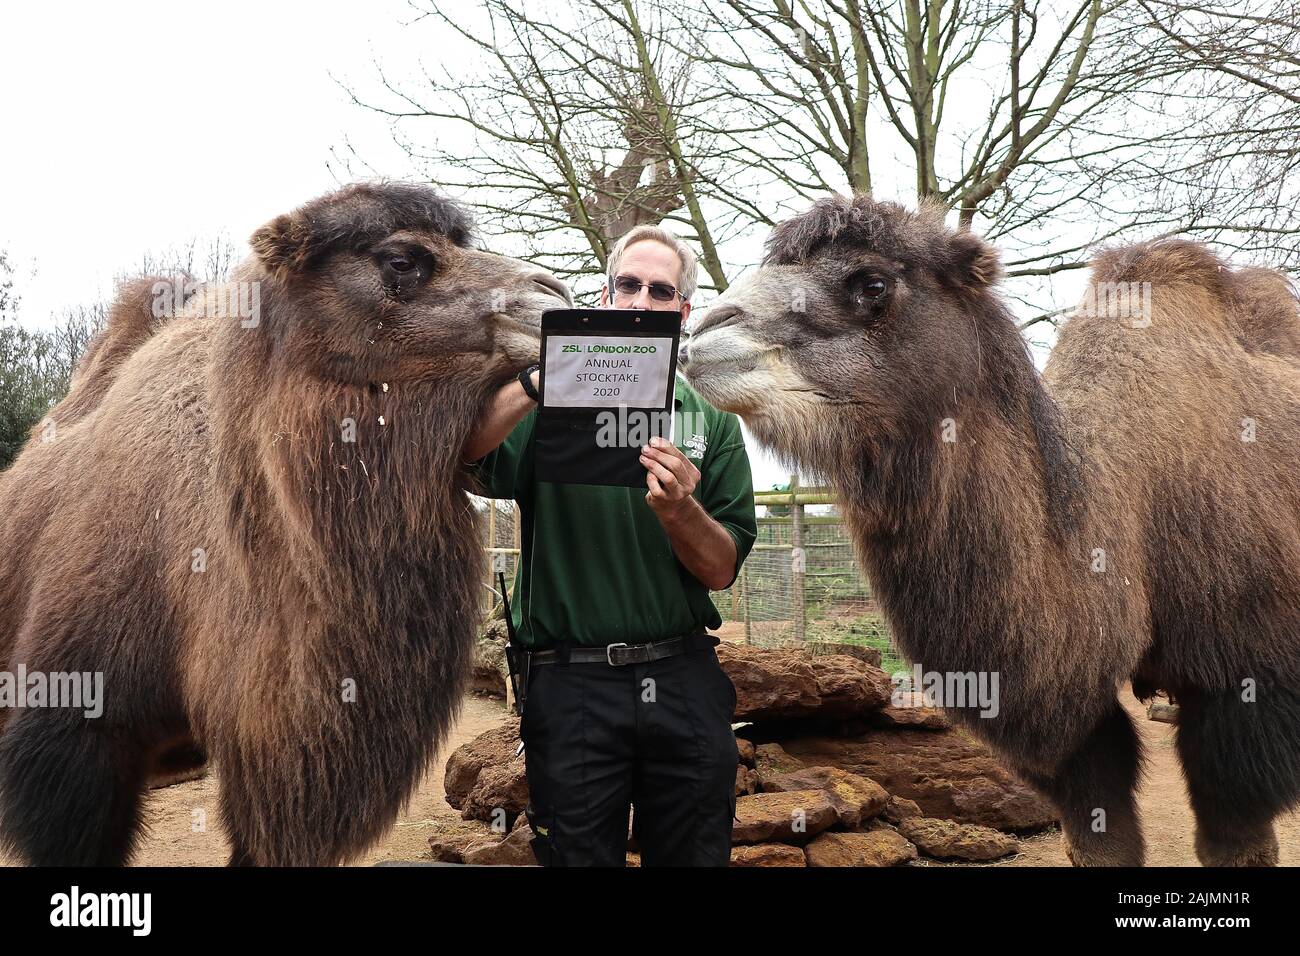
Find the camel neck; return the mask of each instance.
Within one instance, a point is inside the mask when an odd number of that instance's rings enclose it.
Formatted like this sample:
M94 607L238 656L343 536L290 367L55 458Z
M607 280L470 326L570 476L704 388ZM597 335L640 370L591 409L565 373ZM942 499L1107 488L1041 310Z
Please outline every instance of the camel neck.
M1024 625L1026 581L1038 581L1070 553L1077 535L1078 469L1066 447L1058 415L1036 378L1025 378L1026 390L1001 403L979 394L953 414L947 442L942 431L881 454L851 480L836 483L849 490L846 511L873 589L893 624L902 647L912 659L940 665L946 660L981 660L999 636Z

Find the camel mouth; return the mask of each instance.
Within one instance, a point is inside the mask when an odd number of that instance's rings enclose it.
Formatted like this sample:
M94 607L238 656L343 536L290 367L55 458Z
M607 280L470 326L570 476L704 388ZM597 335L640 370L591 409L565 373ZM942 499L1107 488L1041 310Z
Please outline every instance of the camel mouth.
M517 316L504 313L496 313L493 318L501 325L504 330L522 333L528 337L535 338L540 342L541 334L541 312L539 311L534 318L522 319Z
M682 351L682 367L689 380L693 372L697 374L723 372L738 374L751 373L774 362L779 347L758 340L734 326L719 326L715 324L694 332L687 338Z
M684 351L683 361L679 362L683 373L691 384L713 382L729 389L743 384L747 386L769 380L780 360L781 347L747 343L740 349L730 347L701 349L698 341L692 340Z
M688 356L688 360L683 367L688 377L693 373L706 374L724 373L741 375L760 371L762 367L772 364L779 349L772 347L737 356L717 356L698 359Z
M748 417L764 412L764 398L772 394L775 348L738 356L712 357L699 361L692 359L681 367L687 380L705 400L720 410Z

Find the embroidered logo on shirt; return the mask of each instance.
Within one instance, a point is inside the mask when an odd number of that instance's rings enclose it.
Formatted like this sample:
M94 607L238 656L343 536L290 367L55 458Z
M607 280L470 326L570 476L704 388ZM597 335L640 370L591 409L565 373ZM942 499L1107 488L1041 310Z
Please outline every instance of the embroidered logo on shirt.
M707 439L705 435L701 434L693 434L690 439L683 443L686 449L685 453L686 457L702 460L704 458L707 447Z

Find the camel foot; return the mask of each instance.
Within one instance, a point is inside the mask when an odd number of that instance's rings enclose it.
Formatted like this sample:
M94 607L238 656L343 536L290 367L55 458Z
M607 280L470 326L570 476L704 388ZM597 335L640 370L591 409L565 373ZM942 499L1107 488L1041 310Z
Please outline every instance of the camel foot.
M1204 867L1268 867L1277 866L1279 862L1279 845L1271 824L1266 833L1244 838L1239 835L1235 838L1211 837L1202 832L1197 833L1195 845L1197 857Z

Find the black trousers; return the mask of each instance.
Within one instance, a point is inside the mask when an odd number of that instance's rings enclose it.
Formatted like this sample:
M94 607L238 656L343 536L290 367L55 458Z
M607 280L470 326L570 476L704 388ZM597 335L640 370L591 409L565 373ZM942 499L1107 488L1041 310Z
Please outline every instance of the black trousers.
M633 831L643 866L724 866L729 865L738 755L731 723L736 703L735 690L710 647L645 664L616 666L600 663L556 663L532 668L521 726L530 796L527 814L534 833L533 850L542 866L624 866L627 846L629 808L633 811Z

